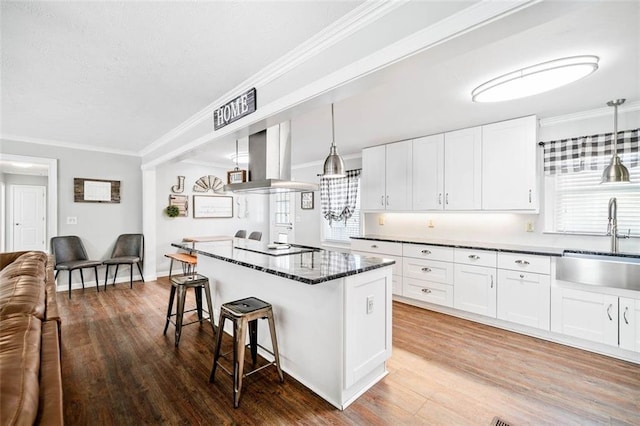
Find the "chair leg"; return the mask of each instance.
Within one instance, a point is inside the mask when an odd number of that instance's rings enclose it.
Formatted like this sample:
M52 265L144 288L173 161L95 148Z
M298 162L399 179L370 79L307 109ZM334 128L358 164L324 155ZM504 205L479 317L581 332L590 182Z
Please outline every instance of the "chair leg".
M105 264L105 277L104 288L106 292L108 276L109 264Z
M250 350L252 359L252 364L254 368L257 361L257 319L255 320L251 320L248 325L249 329Z
M244 318L236 321L238 331L236 336L234 336L234 355L235 353L234 360L234 407L238 408L240 402L243 382L244 357L245 352L247 324Z
M170 261L169 279L170 281L171 279L172 273L173 259L173 257Z
M80 271L82 286L83 290L85 288L83 274L83 269L81 268L78 270Z
M170 320L172 310L175 296L176 289L173 285L171 286L169 302L167 313L166 321L163 333L163 335L166 335L166 331L167 331Z
M275 326L275 322L272 309L267 312L267 316L270 332L272 343L272 347L274 355L274 359L280 380L282 382L284 382L284 378L282 370L280 365L279 352L277 342L276 331Z
M131 264L130 267L130 287L132 290L133 278L133 264Z
M72 282L71 284L72 278L72 270L68 270L68 287L69 299L71 299L71 290Z
M116 285L115 284L116 277L118 272L119 264L116 264L116 269L113 279L112 285Z
M138 262L136 263L141 277L142 282L145 282L143 275L142 269L140 263L141 262Z
M176 316L175 339L175 347L178 347L181 334L182 325L185 302L186 296L186 287L183 285L179 285L177 290L178 292L178 304Z
M202 288L201 286L199 287L194 287L195 296L196 302L196 309L198 317L200 323L201 325L203 320L202 307Z
M96 283L96 287L98 292L99 292L99 280L98 275L97 266L94 266L94 271Z
M225 317L221 311L219 316L218 327L218 335L217 335L213 361L212 368L210 375L209 381L210 383L214 381L216 369L217 369L217 365L220 355L222 340L223 331L224 329Z
M56 270L56 272L54 278L55 279L57 279L58 273L59 275L60 270Z
M214 323L213 311L213 307L210 289L209 285L209 281L206 281L204 284L205 295L207 303L208 310L209 316L209 320L211 324L214 335L216 331Z

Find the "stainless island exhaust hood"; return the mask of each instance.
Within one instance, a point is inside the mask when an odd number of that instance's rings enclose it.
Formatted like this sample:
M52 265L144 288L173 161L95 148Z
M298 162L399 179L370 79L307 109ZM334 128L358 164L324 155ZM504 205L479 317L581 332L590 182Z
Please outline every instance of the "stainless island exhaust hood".
M295 181L291 181L291 141L290 122L288 121L268 128L260 132L250 135L248 144L249 152L248 182L225 185L224 191L268 194L282 192L317 191L320 187L316 184Z

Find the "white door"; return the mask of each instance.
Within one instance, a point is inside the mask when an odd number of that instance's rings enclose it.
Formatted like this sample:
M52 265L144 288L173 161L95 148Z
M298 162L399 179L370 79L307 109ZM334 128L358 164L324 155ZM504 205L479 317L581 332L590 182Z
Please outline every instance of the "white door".
M445 210L481 210L482 182L481 170L482 162L482 132L480 126L456 131L444 133L445 157Z
M496 289L495 268L480 266L475 266L460 264L455 264L454 271L454 308L470 312L495 318L496 316L496 302L497 304Z
M45 208L46 204L45 195L45 187L41 186L13 185L12 188L12 207L13 251L32 250L46 251L45 237L46 233L46 225Z
M361 198L361 210L385 210L385 179L386 147L383 145L362 150Z
M385 193L385 210L398 211L412 210L412 140L400 142L386 145Z
M270 195L271 213L271 222L270 239L269 243L274 242L291 243L295 242L294 225L293 226L295 213L294 204L296 197L300 197L298 193L283 192Z
M439 134L413 140L413 163L412 168L413 176L412 180L413 194L413 210L442 210L444 205L444 134Z
M550 307L550 279L549 275L515 271L510 271L499 269L497 284L497 317L500 319L541 329L549 330Z
M634 351L640 352L640 300L620 297L619 300L619 344L621 348Z

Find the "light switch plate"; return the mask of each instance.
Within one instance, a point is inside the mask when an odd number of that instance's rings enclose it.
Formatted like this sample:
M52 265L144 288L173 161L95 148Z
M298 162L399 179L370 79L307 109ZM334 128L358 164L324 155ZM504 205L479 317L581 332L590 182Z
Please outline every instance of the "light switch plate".
M77 217L67 217L67 224L70 225L77 225Z

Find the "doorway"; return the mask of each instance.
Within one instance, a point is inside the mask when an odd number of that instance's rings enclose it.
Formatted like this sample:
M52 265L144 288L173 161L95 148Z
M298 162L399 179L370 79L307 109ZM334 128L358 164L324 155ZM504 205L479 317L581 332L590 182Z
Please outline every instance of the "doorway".
M270 242L292 243L295 242L295 238L293 222L293 217L294 213L293 204L294 197L292 193L288 192L283 192L270 195L271 211L271 219Z

